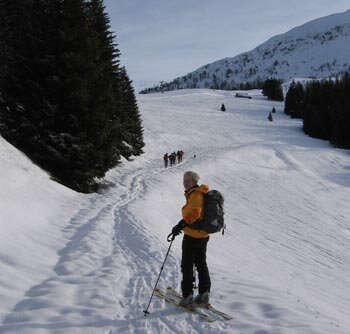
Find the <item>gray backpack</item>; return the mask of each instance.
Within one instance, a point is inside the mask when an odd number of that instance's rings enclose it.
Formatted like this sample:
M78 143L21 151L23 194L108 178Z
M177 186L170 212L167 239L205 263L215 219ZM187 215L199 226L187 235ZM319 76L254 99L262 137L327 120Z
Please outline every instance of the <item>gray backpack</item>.
M217 190L212 190L205 194L204 195L204 211L203 220L199 220L191 224L187 225L188 228L196 230L202 230L208 233L214 233L218 232L222 230L222 234L224 234L225 227L224 218L224 208L223 210L224 199L223 195Z

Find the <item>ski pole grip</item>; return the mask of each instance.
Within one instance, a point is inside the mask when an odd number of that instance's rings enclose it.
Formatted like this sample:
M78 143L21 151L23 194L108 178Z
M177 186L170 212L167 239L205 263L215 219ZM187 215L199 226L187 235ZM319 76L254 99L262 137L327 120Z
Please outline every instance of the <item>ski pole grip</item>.
M175 236L171 233L170 233L167 238L167 241L170 242L174 240L175 238Z

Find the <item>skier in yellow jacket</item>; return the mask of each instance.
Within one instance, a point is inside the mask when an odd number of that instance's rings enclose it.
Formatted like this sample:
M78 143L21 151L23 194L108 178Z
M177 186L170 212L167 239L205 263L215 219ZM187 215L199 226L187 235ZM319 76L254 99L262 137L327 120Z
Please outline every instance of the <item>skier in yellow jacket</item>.
M172 232L173 236L178 236L183 229L184 235L182 245L182 256L181 267L183 278L181 283L182 295L183 297L181 301L182 305L190 305L194 302L201 303L209 303L209 296L211 284L210 277L206 261L206 252L209 235L206 231L191 229L191 224L198 220L203 219L204 209L204 196L209 190L208 185L198 186L199 176L196 172L188 171L184 174L183 183L185 190L186 203L182 209L182 219L178 224L173 227ZM198 273L199 284L198 289L199 294L193 300L193 268L194 264Z

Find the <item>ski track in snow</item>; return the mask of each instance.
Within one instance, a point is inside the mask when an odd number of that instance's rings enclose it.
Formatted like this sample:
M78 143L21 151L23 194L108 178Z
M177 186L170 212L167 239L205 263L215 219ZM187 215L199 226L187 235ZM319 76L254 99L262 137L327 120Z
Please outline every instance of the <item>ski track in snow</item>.
M86 205L70 221L64 232L70 235L70 242L59 253L60 258L53 270L55 275L33 287L26 294L26 298L19 302L5 319L0 329L0 333L24 332L29 333L75 333L86 332L103 333L155 333L174 332L174 320L167 321L166 316L172 313L165 311L155 315L151 314L146 320L142 312L145 307L160 268L165 253L158 250L150 252L152 243L160 243L157 239L152 237L139 220L132 213L128 212L128 205L145 191L145 180L165 171L156 164L121 176L120 180L115 180L115 184L122 185L126 189L120 194L112 188L110 193L92 196ZM180 272L178 260L170 255L166 265L172 267L175 272ZM68 322L56 321L63 318L65 314L73 314L76 321ZM43 314L52 322L42 324L40 320ZM214 331L208 327L208 332L215 333L224 326L217 325ZM90 328L106 327L111 326L109 330L94 330ZM154 297L152 307L162 303ZM197 322L197 316L189 315L193 323ZM67 292L66 296L60 296L62 291ZM187 326L188 318L182 322ZM106 312L106 304L111 308ZM109 255L104 254L107 248ZM173 285L177 284L172 277ZM199 333L195 330L188 333ZM93 318L93 322L85 318ZM182 165L187 163L185 158Z
M315 193L300 200L302 215L313 211L316 195L329 191L338 191L347 181L341 181L341 173L332 176L324 175L315 169L312 163L304 165L302 151L310 149L300 145L300 141L311 140L298 133L291 140L291 148L287 151L282 140L271 143L263 129L254 137L244 133L260 124L267 128L265 111L260 119L246 119L246 129L237 134L237 141L220 139L211 146L200 141L189 144L195 138L183 139L181 145L188 145L184 162L164 170L160 153L172 144L172 133L168 130L153 136L151 132L152 120L156 121L156 115L151 117L153 106L160 114L162 106L179 111L179 120L189 104L194 110L201 107L203 97L218 107L224 98L226 104L238 101L240 108L251 101L234 100L229 93L201 90L197 92L159 94L140 98L141 111L144 112L146 137L158 144L158 148L146 152L145 156L116 169L106 178L116 185L99 194L88 195L85 204L66 226L63 232L69 242L58 252L59 260L52 269L52 275L28 290L25 295L6 316L0 328L0 333L70 333L138 334L177 333L195 334L202 333L282 334L286 333L325 334L345 334L350 332L331 320L338 315L329 316L314 306L317 300L313 293L319 290L327 298L322 275L329 275L330 280L336 267L344 272L344 282L349 282L347 278L349 261L344 240L350 240L350 232L344 228L344 209L332 216L337 227L344 230L343 236L335 239L333 226L323 232L330 245L338 243L337 253L318 243L318 232L313 224L307 225L285 205L282 198L271 201L274 194L273 187L284 187L293 202L298 197L302 184L294 188L281 182L285 175L314 184ZM149 200L170 198L172 185L180 183L183 170L200 168L216 182L216 188L222 187L231 192L226 200L229 205L228 215L234 217L237 227L228 228L225 238L214 236L208 251L209 266L216 289L213 297L216 305L234 316L234 321L209 324L200 321L198 316L181 311L155 296L150 308L151 314L144 318L143 313L157 277L168 246L165 239L176 219L171 208L162 228L160 221L147 226L147 218L156 212L147 212ZM171 285L178 288L181 278L179 261L181 242L177 239L167 261L160 282L161 286ZM215 179L215 168L226 161L235 166L234 182L227 184L224 177ZM303 288L298 286L307 276L311 261L315 263L310 274L321 279L312 278L310 295L302 295ZM233 116L239 131L239 121L247 116L239 109L214 116L225 117L225 124ZM230 210L236 203L238 211L251 207L244 216L233 215ZM199 124L210 123L210 114L214 112L209 106ZM266 190L266 198L261 198L262 204L257 205L254 193ZM239 247L257 247L257 253L238 252ZM340 305L347 306L338 294L334 299ZM266 178L252 172L246 173L250 168L260 171ZM270 217L274 222L274 231L268 231ZM179 192L176 201L183 204L183 196ZM329 148L329 155L337 158L337 153ZM285 266L281 272L275 271L282 262ZM164 179L169 180L169 187L161 186ZM282 250L296 255L286 258ZM273 102L261 101L269 109ZM227 129L220 135L224 138L230 133ZM253 225L260 215L262 223ZM270 275L272 280L268 284L264 278ZM276 263L270 270L270 259ZM159 116L159 125L166 119ZM278 221L283 209L284 219ZM222 262L215 262L215 258L223 258ZM334 276L334 284L337 285L338 276ZM327 310L325 300L321 310ZM261 278L255 276L260 269ZM168 210L162 206L159 211ZM252 230L257 231L256 235L251 234Z

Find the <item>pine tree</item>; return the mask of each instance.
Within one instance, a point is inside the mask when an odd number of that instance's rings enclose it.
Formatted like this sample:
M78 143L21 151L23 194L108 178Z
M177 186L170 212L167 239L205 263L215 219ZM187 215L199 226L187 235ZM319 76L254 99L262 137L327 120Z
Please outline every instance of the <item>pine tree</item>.
M293 118L302 118L302 104L304 99L305 93L304 87L303 86L300 82L296 83L293 81L290 86L286 95L285 106L284 112L289 115Z
M52 26L56 21L57 11L50 11L53 1L44 2L37 0L30 1L26 0L21 1L13 0L1 2L1 12L6 18L6 28L2 35L2 40L6 45L6 59L2 65L6 70L0 70L2 74L0 80L0 93L2 97L0 111L1 132L5 138L31 156L34 161L39 162L47 149L45 140L49 135L54 123L54 118L57 111L56 104L58 100L50 102L56 95L57 86L55 73L57 65L55 54L55 49L60 47L57 30L49 39L47 33L52 31ZM47 155L49 160L52 155Z
M331 142L336 145L343 148L350 148L350 75L347 73L345 73L341 80L337 80L335 83L335 96L334 111L332 119L332 123L333 125L332 129Z
M284 112L289 115L293 112L295 103L296 103L296 95L295 97L296 84L294 80L293 80L289 87L289 88L286 95Z
M89 21L92 28L97 33L99 54L98 61L98 70L97 77L93 84L93 91L97 92L97 95L91 94L91 108L96 111L101 111L96 116L102 124L96 123L91 129L92 132L101 132L100 140L97 144L99 150L103 152L103 165L101 169L104 172L118 164L120 157L119 145L121 141L121 122L120 115L122 112L122 95L120 91L120 84L118 80L119 62L120 53L115 42L115 37L110 31L110 25L108 15L106 14L104 5L102 0L92 0L87 4Z
M11 23L11 18L9 15L9 11L8 9L9 3L5 1L0 1L0 23L1 21L0 28L0 86L0 92L3 92L4 87L5 79L8 75L9 62L14 51L10 49L11 33L9 32Z
M268 116L268 119L271 123L273 121L273 117L271 111Z
M222 103L221 110L222 111L226 111L225 105L223 104Z
M279 101L283 101L283 92L280 81L276 79L268 79L266 80L265 80L262 91L263 95L268 97L267 98L270 100Z
M122 67L119 72L120 85L122 98L122 107L121 120L122 124L121 133L121 137L122 141L121 146L121 153L125 158L129 158L132 155L139 155L143 152L142 148L144 147L143 136L142 137L143 131L140 114L138 108L134 91L131 80L129 78L125 67Z
M0 47L0 131L3 136L25 152L33 160L51 173L53 177L64 184L77 190L87 192L96 189L95 178L103 177L106 171L118 164L122 150L127 150L126 156L141 154L143 143L141 122L133 89L125 69L119 69L119 51L115 42L115 37L110 31L109 21L102 0L5 0L0 3Z
M330 80L316 81L308 83L306 87L304 100L302 104L303 126L304 132L310 136L331 141L335 145L346 148L350 148L350 82L349 77L346 73L343 78L335 81Z

